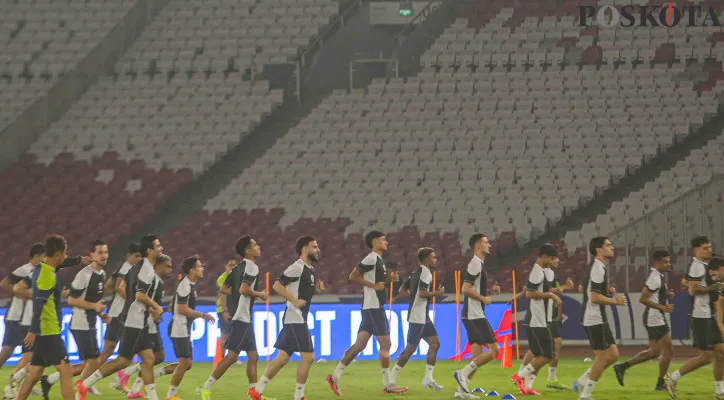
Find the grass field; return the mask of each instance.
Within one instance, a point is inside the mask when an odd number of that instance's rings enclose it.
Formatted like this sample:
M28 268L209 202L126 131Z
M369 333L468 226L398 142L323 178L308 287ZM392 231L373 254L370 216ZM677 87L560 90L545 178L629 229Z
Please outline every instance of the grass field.
M420 385L424 372L424 361L409 362L398 378L398 384L407 386L411 389L403 395L383 395L381 388L381 374L378 362L355 362L347 368L342 378L342 399L374 399L390 396L399 396L408 399L451 399L456 386L451 374L463 364L456 362L444 361L438 362L435 372L435 377L438 383L445 386L445 390L438 392L423 389ZM619 387L612 370L608 370L597 386L594 396L596 400L647 399L668 399L666 392L654 392L657 373L657 363L649 362L630 369L626 377L626 387ZM520 398L509 378L517 369L518 365L514 364L515 369L501 369L498 362L479 369L469 388L481 387L487 390L495 390L501 394L511 393ZM679 384L679 400L713 399L714 387L711 366L707 366L683 378ZM244 366L235 366L213 387L214 400L246 399L247 382ZM306 389L306 397L310 400L335 398L324 379L334 368L337 362L314 363ZM268 386L265 395L277 399L293 399L296 363L290 362ZM211 364L200 363L187 373L178 393L184 400L201 399L196 394L196 388L206 380L211 371ZM583 362L581 358L562 359L558 371L558 380L567 385L585 371L591 364ZM577 399L575 393L569 390L561 392L546 389L547 366L543 368L535 385L536 389L549 399ZM109 388L110 377L98 383L97 388L104 394L100 398L112 400L126 398ZM164 400L170 377L165 376L157 379L157 394ZM51 399L59 399L60 395L56 386L51 394ZM2 369L2 378L12 372L10 366ZM682 363L672 363L671 373ZM263 362L259 372L263 371ZM98 398L89 395L89 399Z

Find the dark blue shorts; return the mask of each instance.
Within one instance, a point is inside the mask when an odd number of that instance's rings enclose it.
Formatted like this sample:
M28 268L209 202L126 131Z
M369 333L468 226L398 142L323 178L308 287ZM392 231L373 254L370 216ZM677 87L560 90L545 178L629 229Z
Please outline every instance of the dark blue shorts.
M21 326L19 321L5 321L5 331L2 346L4 347L6 346L14 348L23 345L25 336L29 329Z
M98 358L100 355L96 334L96 329L90 330L71 330L71 332L78 348L78 356L81 361Z
M257 352L256 341L254 331L251 323L240 321L231 321L231 330L225 345L225 349L238 353L243 351L250 352Z
M115 343L119 342L122 333L123 327L123 323L120 318L116 317L111 318L111 322L106 325L105 337L105 341L113 342Z
M274 346L276 348L284 351L290 355L295 352L306 353L314 353L314 346L310 332L306 323L299 323L297 324L284 324L282 329Z
M177 358L186 358L193 359L193 352L192 345L191 341L189 337L182 338L170 338L173 344L174 352Z
M413 323L409 323L409 329L407 339L407 344L414 345L416 346L420 343L421 339L425 339L431 337L437 337L438 335L434 324L430 321L426 321L426 324Z
M362 321L359 328L358 333L364 331L376 336L389 336L389 324L384 308L379 308L377 309L372 309L362 310Z

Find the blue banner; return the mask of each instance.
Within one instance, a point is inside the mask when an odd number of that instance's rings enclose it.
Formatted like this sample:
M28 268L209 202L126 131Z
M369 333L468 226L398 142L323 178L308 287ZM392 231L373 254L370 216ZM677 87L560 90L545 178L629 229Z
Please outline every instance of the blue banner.
M308 324L313 338L316 359L338 360L342 358L344 351L354 343L361 320L361 307L355 304L312 304L308 319ZM264 305L255 305L253 312L253 325L260 357L275 356L277 351L273 346L282 327L281 323L285 308L284 304L272 304L268 314ZM456 331L459 320L453 303L437 304L435 317L430 310L431 318L434 317L441 345L438 355L438 359L447 359L462 351L467 341L467 337L464 327L460 325L461 338L460 343L461 348L456 350ZM193 323L191 334L193 345L193 360L199 362L213 362L216 349L216 343L221 334L218 322L211 324L199 319ZM406 338L409 326L407 321L408 307L404 304L395 304L391 314L387 307L387 313L391 323L391 354L394 360L406 346ZM71 362L78 362L77 347L70 331L71 308L63 308L63 325L61 335L65 342ZM500 302L486 306L485 313L494 331L505 334L500 326L503 315L511 307ZM164 319L159 328L163 340L167 361L172 362L176 360L171 342L167 334L168 324L171 318L170 314L164 314ZM378 345L373 338L357 359L364 360L378 360ZM424 359L428 349L427 343L422 341L412 359ZM104 344L105 325L99 319L96 325L99 345ZM197 311L208 313L216 316L215 306L211 305L197 306ZM4 335L4 319L5 309L0 309L0 335ZM18 347L7 364L15 364L21 355ZM241 360L245 359L246 355L242 353ZM293 359L298 359L299 355L294 355Z

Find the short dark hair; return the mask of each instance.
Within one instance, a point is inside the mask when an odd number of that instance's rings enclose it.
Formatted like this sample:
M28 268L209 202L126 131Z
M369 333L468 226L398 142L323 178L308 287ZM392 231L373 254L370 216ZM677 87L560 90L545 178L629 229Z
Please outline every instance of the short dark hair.
M47 237L45 241L44 247L46 256L51 257L57 253L66 250L67 246L67 241L63 236L59 235L52 235Z
M709 239L705 236L701 235L703 236L698 236L694 237L691 241L691 244L692 248L697 248L702 246L702 245L710 243Z
M34 243L30 248L29 253L29 257L32 258L38 255L44 254L45 250L44 245L40 243Z
M653 252L653 258L655 262L659 262L663 259L667 257L670 257L670 253L666 250L660 249Z
M183 272L186 276L187 275L189 274L190 270L194 268L199 260L200 259L198 255L194 255L183 260L182 267Z
M470 248L473 248L481 239L487 236L481 233L476 233L470 236L468 243Z
M429 256L435 252L434 248L428 247L423 247L419 249L417 254L419 261L423 261L429 257Z
M545 256L554 257L558 257L558 252L556 248L551 244L550 243L546 243L539 248L538 253L538 257Z
M724 258L717 256L718 257L713 257L709 262L707 266L708 271L709 270L716 270L723 266L724 266Z
M243 258L245 257L245 252L248 247L251 243L252 239L249 235L245 235L245 236L240 237L237 241L235 245L235 250L237 254Z
M311 242L316 240L314 237L310 236L304 236L299 238L298 238L296 242L295 248L298 255L301 255L302 251L303 248L309 245Z
M596 250L603 247L605 243L605 241L609 239L608 238L604 236L598 236L600 237L595 237L590 240L589 245L589 253L595 257L597 255L597 251Z
M374 230L367 233L364 238L366 246L371 249L373 247L373 243L374 239L385 236L383 232L375 230Z
M127 250L127 254L132 254L139 253L140 251L139 244L135 242L133 242L129 244Z
M169 256L165 254L161 254L158 258L157 256L156 262L154 266L156 266L160 265L165 262L171 262L172 260L173 259Z
M96 247L99 246L107 245L107 243L102 240L94 240L91 244L89 251L90 252L94 252L96 251Z
M153 249L154 247L154 241L158 239L158 237L154 235L150 234L146 234L148 235L145 235L141 238L139 248L140 248L140 252L143 257L147 257L148 255L148 249Z

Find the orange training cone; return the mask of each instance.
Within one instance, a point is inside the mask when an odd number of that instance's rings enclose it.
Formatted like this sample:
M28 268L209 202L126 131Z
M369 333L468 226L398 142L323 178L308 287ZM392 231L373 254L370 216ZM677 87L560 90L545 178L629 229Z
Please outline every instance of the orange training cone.
M224 356L220 338L216 340L216 351L213 363L213 368L215 369L218 364L223 358Z
M504 338L503 351L503 355L501 361L501 368L512 368L512 346L510 346L510 340L507 334Z

